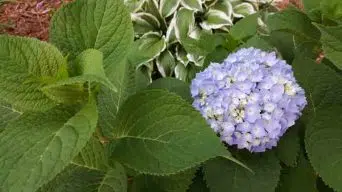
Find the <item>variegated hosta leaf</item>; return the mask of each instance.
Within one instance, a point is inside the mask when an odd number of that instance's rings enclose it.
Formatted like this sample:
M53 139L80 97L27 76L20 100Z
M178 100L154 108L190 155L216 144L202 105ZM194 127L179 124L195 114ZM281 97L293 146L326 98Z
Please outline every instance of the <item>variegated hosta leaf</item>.
M175 67L176 65L175 59L171 52L168 50L166 50L160 54L156 61L156 63L158 70L163 77L167 77L172 75Z
M179 44L176 48L176 59L182 64L186 67L189 62L189 60L187 56L187 53L184 48L180 45Z
M141 35L146 33L152 31L158 30L160 27L160 23L158 19L153 15L149 13L141 12L137 12L139 13L133 13L131 14L131 18L133 23L134 29L136 35Z
M231 0L222 0L217 2L209 9L219 10L223 12L229 17L231 18L232 16L233 11L233 7L230 1Z
M175 32L177 38L181 43L181 39L187 38L190 30L195 24L195 22L194 11L189 9L183 8L181 8L177 13L176 17L176 21Z
M175 68L175 74L176 78L186 82L190 82L195 76L197 72L199 72L201 68L197 67L192 63L190 63L185 67L182 63L178 63L176 67Z
M177 9L179 5L181 0L160 0L160 4L159 9L160 12L163 17L168 17L172 15Z
M233 16L238 18L242 18L248 15L255 13L256 11L253 5L249 3L245 3L247 2L243 3L237 5L233 7Z
M232 23L231 18L222 11L211 9L213 10L209 10L205 16L206 19L200 24L202 28L209 30L212 29L218 29L225 26L229 26L233 24Z
M204 4L206 8L208 8L216 4L219 0L205 0Z
M193 39L194 39L198 40L200 37L201 32L202 28L201 30L200 28L196 26L192 26L190 29L188 36Z
M124 3L126 7L127 7L130 12L136 12L140 9L143 2L144 1L138 0L124 0Z
M175 14L171 21L170 22L170 23L167 30L166 35L166 41L169 45L170 44L177 42L176 33L175 35L176 19L176 14Z
M181 5L186 8L194 11L201 11L203 10L202 5L202 0L181 0Z
M166 23L164 18L163 17L160 13L159 8L158 10L159 5L158 4L158 0L140 0L143 1L142 7L143 11L149 13L153 15L159 20L160 24L160 26L163 31L167 29Z
M188 52L187 56L188 60L193 63L195 63L193 64L199 67L202 67L204 62L205 58L204 56L200 56L192 54L189 54Z
M166 46L166 44L165 37L156 32L150 32L152 33L147 33L144 35L138 40L134 42L133 49L130 54L128 60L129 58L130 63L134 65L135 67L153 60L155 58L163 51L165 50Z

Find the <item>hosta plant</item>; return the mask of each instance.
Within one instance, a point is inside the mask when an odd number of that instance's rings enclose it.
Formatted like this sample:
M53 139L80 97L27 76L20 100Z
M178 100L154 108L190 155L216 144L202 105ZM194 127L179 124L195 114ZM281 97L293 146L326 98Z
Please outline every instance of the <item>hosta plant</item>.
M174 77L160 78L150 82L141 64L152 58L139 43L144 38L152 48L158 45L159 32L149 32L134 42L134 27L129 11L122 0L77 0L62 8L54 14L51 24L49 42L42 42L35 39L4 35L0 37L0 192L85 192L90 191L111 192L195 192L202 191L225 192L252 192L342 191L341 122L342 101L341 70L341 45L342 3L338 0L304 0L304 11L292 7L263 17L264 29L260 30L259 14L248 15L238 21L225 32L208 33L204 30L199 31L201 37L207 38L205 42L186 38L182 48L207 53L203 66L184 82ZM160 59L160 64L168 63L168 59ZM202 49L208 45L212 46L211 51ZM222 46L229 39L232 43ZM185 35L179 30L179 36ZM217 42L211 45L210 40Z
M188 82L203 65L206 55L219 43L214 33L221 33L226 34L230 28L237 20L249 15L257 12L259 8L268 2L232 0L124 0L126 6L130 9L135 33L136 44L143 47L146 57L138 62L150 78L167 77L175 76L177 78Z

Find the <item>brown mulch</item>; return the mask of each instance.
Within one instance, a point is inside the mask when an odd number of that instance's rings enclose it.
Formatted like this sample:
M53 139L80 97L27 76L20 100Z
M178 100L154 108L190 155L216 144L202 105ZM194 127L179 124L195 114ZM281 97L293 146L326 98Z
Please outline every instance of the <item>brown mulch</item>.
M41 40L48 40L48 32L49 24L52 14L60 7L64 4L69 2L73 0L16 0L16 1L4 3L0 8L0 33L6 33L12 35L24 36L35 37Z

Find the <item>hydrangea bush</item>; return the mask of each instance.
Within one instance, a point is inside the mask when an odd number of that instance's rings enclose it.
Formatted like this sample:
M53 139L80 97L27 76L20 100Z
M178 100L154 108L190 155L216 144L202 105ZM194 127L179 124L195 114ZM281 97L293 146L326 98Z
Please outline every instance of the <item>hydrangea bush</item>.
M294 125L296 120L301 116L301 112L307 103L304 91L297 83L293 74L292 67L286 63L286 61L277 59L275 53L270 53L264 52L259 49L249 48L247 49L243 48L235 53L231 54L224 60L222 64L217 63L213 63L206 69L202 72L198 73L191 84L191 94L194 99L193 106L200 111L210 125L213 130L220 135L221 140L230 145L236 145L240 149L245 148L253 152L263 152L276 146L281 136L286 132L288 128Z
M204 53L205 60L185 82L174 77L157 78L150 82L150 78L141 67L141 63L155 59L145 47L153 49L162 45L159 34L149 33L145 43L135 37L134 26L130 12L122 0L77 0L60 9L54 14L51 24L49 42L42 42L32 38L0 35L0 192L84 192L197 192L201 191L220 192L295 192L302 191L313 192L342 191L341 124L342 98L341 58L342 50L342 2L338 0L303 0L304 10L291 7L281 11L270 13L268 7L239 20L223 34L204 36L204 41L186 41L187 49ZM170 61L164 58L157 61L163 65ZM223 1L206 1L204 3L217 3ZM180 0L184 2L193 3L198 1ZM252 4L262 1L247 1Z

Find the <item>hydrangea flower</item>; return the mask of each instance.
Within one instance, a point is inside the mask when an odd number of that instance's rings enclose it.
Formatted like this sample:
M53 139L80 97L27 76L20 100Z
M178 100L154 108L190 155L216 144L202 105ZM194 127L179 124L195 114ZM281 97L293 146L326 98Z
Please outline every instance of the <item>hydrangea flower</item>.
M286 131L290 127L294 125L296 120L302 115L301 111L303 110L307 103L304 90L297 84L291 66L284 61L277 58L275 52L270 53L254 48L243 48L236 52L229 55L222 64L216 63L211 63L209 67L203 71L197 74L191 83L191 94L194 99L193 106L200 112L210 125L213 130L220 136L221 140L230 145L236 145L240 149L245 148L252 152L263 152L277 145L280 138Z

